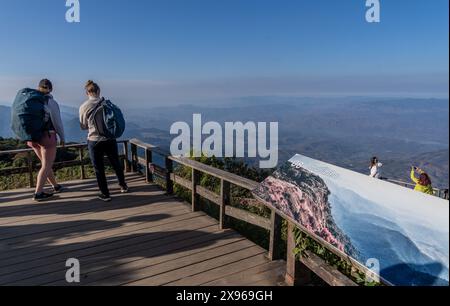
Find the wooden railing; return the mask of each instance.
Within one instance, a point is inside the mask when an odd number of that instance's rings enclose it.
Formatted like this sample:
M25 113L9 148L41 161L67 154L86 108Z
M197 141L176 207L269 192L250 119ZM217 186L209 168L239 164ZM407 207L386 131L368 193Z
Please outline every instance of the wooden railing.
M26 156L27 165L22 167L13 167L0 169L0 176L4 176L16 174L24 174L28 176L29 187L34 187L35 183L34 173L40 168L39 164L34 162L33 159L34 151L31 149L18 149L20 150L0 151L0 156L5 155L10 155L25 154ZM57 162L54 166L55 170L72 167L80 166L80 179L86 179L86 175L85 166L90 164L90 158L84 158L84 153L87 148L86 142L81 144L73 144L57 148L60 149L74 149L78 151L78 160ZM117 143L122 146L123 152L119 156L124 163L124 167L130 172L130 165L128 147L128 140L121 140Z
M219 225L222 230L230 226L227 218L233 218L262 228L268 231L270 236L267 257L271 260L281 259L282 246L287 245L286 256L286 275L285 280L288 285L305 284L309 282L313 273L329 285L338 286L356 286L354 282L335 268L331 266L318 256L308 251L304 252L298 259L294 252L297 244L294 235L295 224L288 220L281 217L272 207L269 219L243 209L238 208L232 205L231 188L236 186L252 192L259 183L242 177L204 164L187 158L174 157L164 150L136 139L117 141L123 149L120 155L127 172L143 172L148 183L153 182L156 175L163 180L167 194L174 194L174 183L190 190L192 195L191 204L193 212L199 210L200 198L204 198L219 207ZM0 169L0 176L15 174L28 174L30 186L34 185L34 172L38 169L38 165L33 163L32 150L26 149L0 152L0 155L12 155L26 153L28 166L4 169ZM55 164L55 169L80 166L80 179L86 179L86 173L84 168L90 161L84 158L84 152L87 148L87 144L66 145L65 148L77 149L79 154L78 160L60 162ZM300 228L301 231L331 252L352 266L354 270L363 273L369 273L367 268L346 255L319 237L311 234ZM200 185L199 180L202 174L207 174L220 180L220 192L216 193ZM191 170L191 180L184 178L175 173L175 165L181 165ZM287 222L287 244L282 243L282 221ZM164 167L153 163L155 155L159 155L163 161ZM254 199L252 205L266 206ZM382 281L385 285L391 285L387 282Z
M393 179L386 178L382 178L382 180L405 187L405 188L414 189L416 185L411 183L401 181ZM443 199L449 200L449 189L443 189L433 188L434 195Z
M237 186L252 192L259 183L239 176L204 164L187 158L171 156L166 152L152 145L133 138L130 142L131 148L131 160L133 171L138 171L141 165L147 181L152 182L155 175L165 180L166 192L173 195L175 183L191 191L192 197L191 201L192 211L198 211L201 197L219 206L219 225L222 230L228 226L227 218L232 218L252 224L267 230L270 234L268 252L267 257L272 260L280 259L281 239L283 218L272 208L270 218L265 218L246 210L231 206L231 186ZM294 251L296 244L294 233L295 226L292 222L288 221L287 240L286 275L285 280L288 285L309 283L313 272L329 285L340 286L356 286L354 282L335 268L331 266L318 256L310 252L305 252L298 261ZM316 241L363 273L368 272L367 268L358 263L318 237L311 237ZM207 174L220 180L220 193L216 193L200 185L200 174ZM174 173L174 164L181 165L191 170L191 180L181 177ZM163 158L165 166L161 167L153 163L153 158L156 154ZM138 156L138 149L142 149L144 157Z

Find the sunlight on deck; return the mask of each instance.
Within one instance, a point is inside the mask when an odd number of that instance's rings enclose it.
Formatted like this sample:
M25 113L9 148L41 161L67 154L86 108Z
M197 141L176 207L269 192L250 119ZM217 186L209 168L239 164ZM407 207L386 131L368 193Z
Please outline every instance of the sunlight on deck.
M96 199L97 189L94 180L75 181L67 184L69 191L56 197L52 202L36 203L31 200L33 192L29 189L0 192L0 285L69 285L65 279L67 258L76 258L81 262L81 285L241 285L282 285L284 280L285 261L270 261L266 256L267 251L251 242L232 230L219 230L218 222L202 212L193 212L190 207L175 197L166 195L158 186L146 184L142 176L129 175L128 179L133 193L121 195L117 185L112 185L113 202L105 203Z

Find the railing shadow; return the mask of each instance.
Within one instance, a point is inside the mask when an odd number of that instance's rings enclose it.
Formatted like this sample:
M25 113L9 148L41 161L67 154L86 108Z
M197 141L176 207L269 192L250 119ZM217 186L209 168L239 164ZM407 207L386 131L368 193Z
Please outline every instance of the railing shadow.
M170 260L174 261L188 252L198 250L203 251L205 247L211 246L218 240L227 238L230 234L222 233L213 233L198 229L188 230L170 230L137 234L131 234L120 237L111 237L98 240L93 243L92 241L75 243L61 246L51 244L51 240L34 247L34 255L47 254L47 256L42 258L37 257L30 260L25 260L18 258L3 259L0 271L0 285L68 285L65 279L67 268L65 264L67 259L72 258L78 259L81 265L82 281L79 285L105 283L104 279L111 279L118 285L136 280L135 274L145 267L154 266ZM98 228L119 228L122 222L105 222ZM154 222L166 217L161 215L152 217L148 222ZM149 270L146 274L139 277L151 277L155 275Z
M122 195L116 196L111 203L107 204L96 198L95 193L70 198L62 197L59 202L58 197L49 202L33 204L26 204L10 206L2 206L0 209L2 218L31 217L26 220L30 220L37 216L60 215L73 215L111 211L133 208L159 203L162 201L167 202L176 202L176 198L169 198L163 194L156 195L149 197L146 195L133 195L133 201L126 200L126 196ZM160 191L159 187L149 187L148 189L155 191Z

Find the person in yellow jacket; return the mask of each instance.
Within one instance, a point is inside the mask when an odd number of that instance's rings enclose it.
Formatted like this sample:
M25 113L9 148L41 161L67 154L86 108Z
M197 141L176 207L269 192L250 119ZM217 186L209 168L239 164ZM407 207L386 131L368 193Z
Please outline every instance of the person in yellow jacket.
M413 167L411 171L411 179L416 185L414 190L420 192L431 195L434 195L434 191L433 189L431 180L428 174L424 171L423 170L416 167ZM419 175L419 178L416 177L416 171Z

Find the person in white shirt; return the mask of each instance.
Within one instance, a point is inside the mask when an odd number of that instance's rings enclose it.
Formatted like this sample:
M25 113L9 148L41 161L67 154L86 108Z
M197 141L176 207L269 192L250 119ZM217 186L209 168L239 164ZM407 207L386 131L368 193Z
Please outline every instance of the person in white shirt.
M377 157L373 157L371 161L370 170L370 177L376 178L377 179L381 179L381 169L383 165L378 159Z
M60 108L57 101L52 97L54 96L49 93L48 95L47 93L48 101L46 107L45 105L46 116L45 120L48 122L51 122L52 126L50 132L55 132L59 139L59 145L64 146L66 141L64 128L61 116Z

